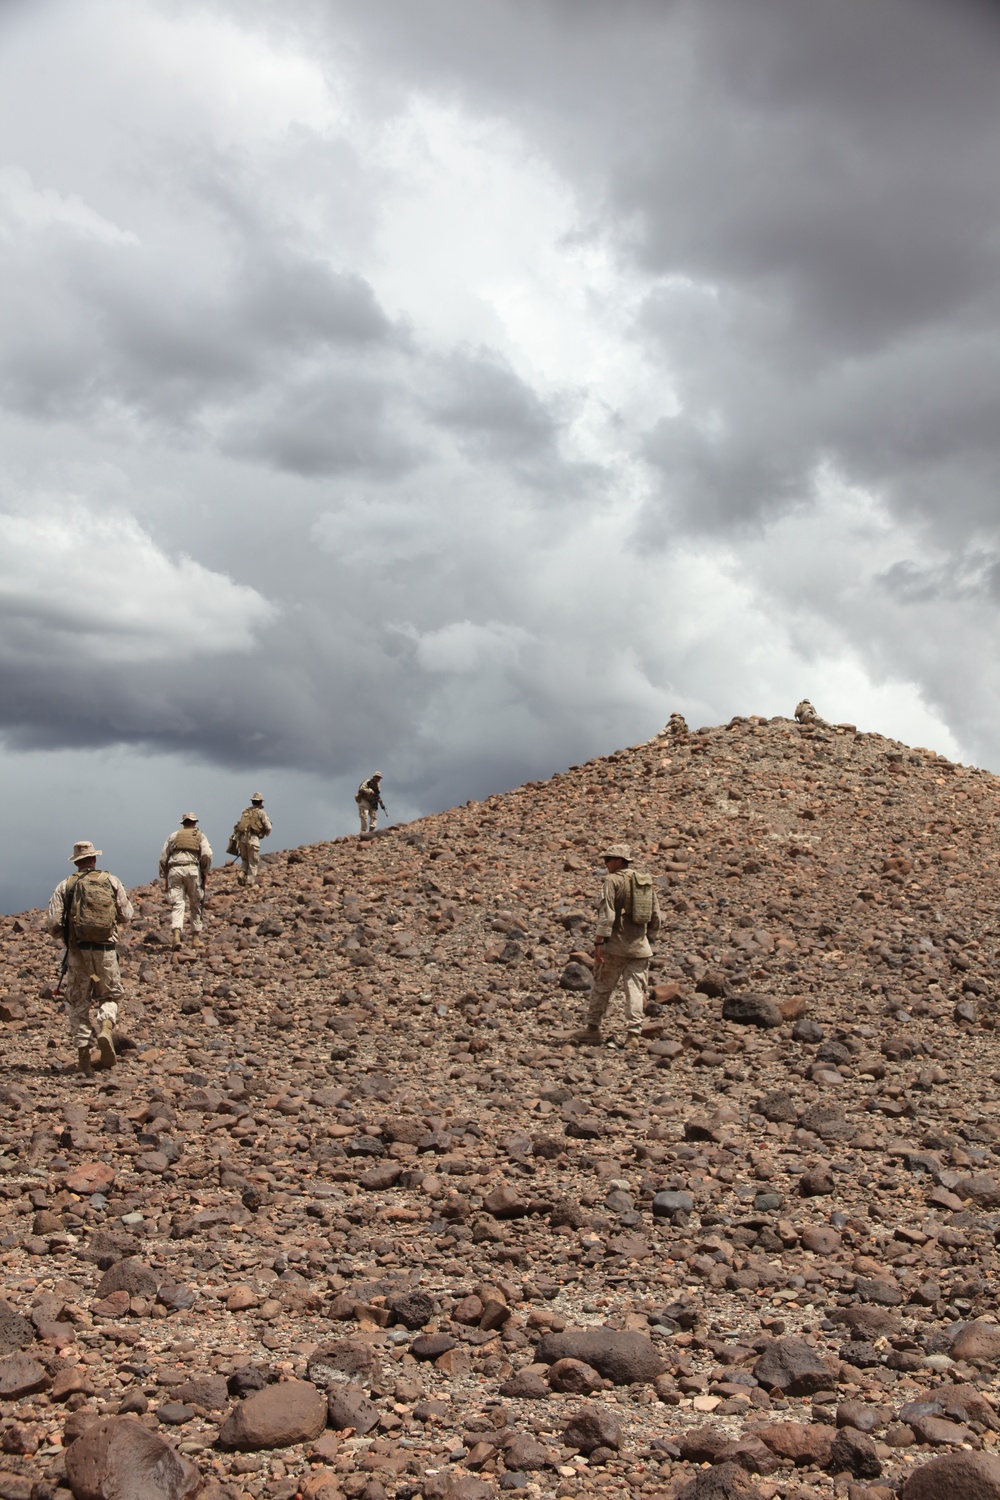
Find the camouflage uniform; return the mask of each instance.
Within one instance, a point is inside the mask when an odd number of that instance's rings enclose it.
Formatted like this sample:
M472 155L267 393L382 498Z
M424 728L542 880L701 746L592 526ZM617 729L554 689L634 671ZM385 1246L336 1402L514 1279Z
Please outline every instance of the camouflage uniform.
M598 1032L616 987L621 984L625 996L628 1035L637 1037L641 1034L648 983L649 962L652 952L648 934L657 935L661 924L659 907L654 891L652 916L648 924L635 924L628 914L630 891L630 871L625 869L605 875L598 900L595 942L602 945L602 961L595 964L587 1015L587 1031Z
M241 868L237 876L238 885L252 887L258 883L261 838L269 836L272 831L272 825L263 808L263 797L259 794L254 794L249 807L244 810L239 821L244 822L255 816L258 831L247 831L237 835Z
M206 836L194 826L198 821L193 815L185 815L181 827L169 836L161 851L159 862L160 879L166 881L171 908L171 930L179 934L183 929L186 909L190 911L192 929L196 935L202 931L203 919L204 882L211 868L213 853ZM178 839L195 833L199 841L198 849L177 848Z
M355 797L360 819L360 831L362 835L376 831L380 798L380 773L376 772L359 787Z
M96 1031L90 1020L90 1005L96 1004L96 1024L103 1029L106 1023L111 1029L117 1023L124 993L116 952L117 924L108 945L81 945L66 935L66 905L72 877L59 883L51 897L44 924L46 932L67 942L67 958L63 989L72 1041L79 1051L89 1047ZM108 875L114 894L117 922L124 925L132 920L133 909L124 886L116 876Z

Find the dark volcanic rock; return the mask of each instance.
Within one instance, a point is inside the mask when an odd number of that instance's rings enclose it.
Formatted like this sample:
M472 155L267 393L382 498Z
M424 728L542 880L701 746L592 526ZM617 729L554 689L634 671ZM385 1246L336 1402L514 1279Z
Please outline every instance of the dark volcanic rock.
M574 1359L593 1367L604 1377L619 1385L653 1380L665 1370L665 1362L649 1338L639 1332L623 1332L602 1328L571 1330L546 1335L537 1346L536 1355L539 1362L555 1365L559 1360Z
M67 1478L75 1500L192 1500L202 1485L201 1476L196 1468L160 1438L131 1417L113 1417L93 1424L68 1449L66 1457Z
M753 1365L753 1373L759 1384L767 1390L776 1388L786 1394L794 1396L806 1396L831 1387L835 1379L814 1349L794 1338L784 1338L772 1342Z
M759 1491L745 1469L734 1463L721 1463L699 1473L678 1492L677 1500L757 1500Z
M733 1022L767 1028L781 1027L784 1019L778 1003L769 997L750 992L729 995L723 1002L722 1012L723 1018Z
M378 1408L366 1395L361 1387L346 1384L333 1387L328 1396L328 1410L330 1427L339 1430L352 1427L357 1433L362 1435L372 1430L378 1423L380 1414Z
M851 1427L843 1427L838 1431L831 1447L828 1465L834 1472L849 1472L859 1479L875 1479L882 1473L882 1466L873 1441L869 1436Z
M597 1403L592 1403L580 1408L569 1416L563 1430L563 1439L566 1444L588 1454L601 1447L618 1450L622 1437L622 1428L618 1416L607 1407Z
M12 1354L28 1346L35 1339L35 1332L31 1324L4 1300L0 1298L0 1355Z

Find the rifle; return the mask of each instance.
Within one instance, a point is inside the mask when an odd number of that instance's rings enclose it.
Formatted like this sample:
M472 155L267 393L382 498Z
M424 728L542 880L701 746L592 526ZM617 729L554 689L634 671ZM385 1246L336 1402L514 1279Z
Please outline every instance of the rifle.
M377 802L377 807L381 809L385 814L388 818L388 813L384 803L379 795Z

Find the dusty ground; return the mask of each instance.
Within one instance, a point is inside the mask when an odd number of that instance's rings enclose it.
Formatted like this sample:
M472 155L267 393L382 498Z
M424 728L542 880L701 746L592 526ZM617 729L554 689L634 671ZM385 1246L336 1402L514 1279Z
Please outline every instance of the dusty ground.
M10 1314L0 1315L0 1354L41 1364L43 1389L0 1399L0 1497L59 1495L70 1443L100 1417L126 1411L185 1455L204 1476L203 1496L414 1495L676 1493L728 1439L765 1432L736 1455L763 1495L893 1483L937 1453L996 1448L997 1360L995 1239L1000 1219L1000 1118L992 975L998 944L997 779L874 735L744 719L680 739L662 738L359 843L348 838L267 856L259 893L239 892L229 870L212 875L206 949L169 952L166 901L153 885L133 892L139 914L121 949L128 1002L119 1065L89 1086L72 1075L64 1018L51 993L59 957L34 912L0 920L4 1079L0 1092L0 1254ZM567 1041L583 1014L587 965L600 845L625 837L658 880L664 917L642 1050L578 1049ZM374 1403L374 1427L237 1452L215 1441L240 1392L292 1377L345 1388L313 1355L344 1338L363 1348L350 1395ZM659 1377L577 1393L502 1394L547 1331L601 1326L645 1335L663 1367ZM802 1337L829 1371L802 1397L751 1373L771 1340ZM562 1435L570 1414L596 1404L618 1418L621 1445L587 1457ZM827 1451L838 1424L871 1436L851 1475ZM750 993L769 1027L722 1019L725 997ZM421 1327L406 1327L392 1304L415 1290L428 1294ZM901 1411L932 1392L929 1416Z

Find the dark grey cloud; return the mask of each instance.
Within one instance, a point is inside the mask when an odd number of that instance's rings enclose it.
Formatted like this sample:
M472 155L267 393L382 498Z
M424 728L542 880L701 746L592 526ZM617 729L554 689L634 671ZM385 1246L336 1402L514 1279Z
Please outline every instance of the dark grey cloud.
M998 16L990 7L930 0L695 0L383 1L52 1L20 10L0 65L0 131L25 146L0 176L0 521L11 564L0 563L0 730L19 768L72 744L91 775L121 746L136 790L143 761L286 777L288 826L302 832L329 784L350 811L350 779L381 762L408 812L462 800L654 731L676 705L698 720L790 706L801 693L869 693L867 704L926 701L974 753L1000 762L1000 683L996 678L1000 193L996 187Z

